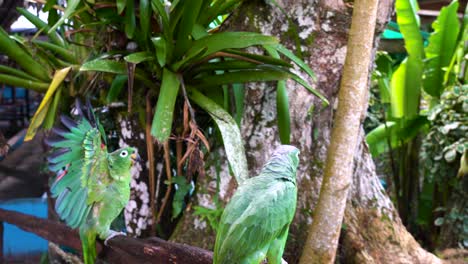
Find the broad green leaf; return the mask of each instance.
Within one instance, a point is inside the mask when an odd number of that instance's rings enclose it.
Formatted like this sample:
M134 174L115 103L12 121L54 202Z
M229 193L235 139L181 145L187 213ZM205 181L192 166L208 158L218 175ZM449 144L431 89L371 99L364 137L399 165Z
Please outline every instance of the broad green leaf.
M417 13L419 9L418 5L416 0L397 0L395 4L396 11L397 15L397 22L405 41L405 46L409 56L422 57L423 55L423 46L422 37L421 33L419 29L420 25L420 21L419 17Z
M408 142L415 137L422 131L427 127L428 122L426 117L420 115L415 118L410 120L406 119L399 119L395 121L391 121L381 125L369 132L366 136L366 141L369 145L369 149L373 157L376 157L381 154L390 150L390 146L393 149L400 147L403 144Z
M468 41L468 4L465 12L464 19L463 28L460 32L460 34L455 52L449 65L446 70L444 77L444 86L450 83L452 78L457 78L463 80L467 83L468 73L468 67L464 67L464 62L466 59L465 45ZM465 72L463 72L463 68L465 68Z
M151 31L151 27L150 23L151 17L151 9L150 5L149 0L140 0L139 15L140 13L140 25L143 39L148 39L149 34Z
M234 120L228 112L227 112L220 106L199 92L195 89L190 89L188 92L189 98L204 110L209 113L216 123L221 133L225 149L226 155L234 175L239 185L248 178L248 173L247 162L243 143L239 128Z
M453 1L450 5L442 8L436 21L433 22L432 27L434 30L429 39L429 45L425 48L426 56L428 60L425 71L426 75L424 81L424 88L427 93L434 97L439 98L444 88L443 82L444 76L444 68L449 66L457 44L457 40L460 28L457 11L459 6L457 1Z
M158 62L161 67L164 67L166 63L167 56L166 45L166 40L162 37L156 37L151 39L156 50L156 55Z
M5 75L7 74L0 74L0 83L1 83L13 86L22 87L33 90L37 92L44 93L47 89L49 86L49 84L44 82L31 80L30 78L25 79L20 77L12 76L11 74Z
M89 61L85 63L80 67L80 71L89 71L104 72L123 75L127 75L127 67L126 63L107 59L94 59L96 60ZM135 78L141 81L149 87L152 87L154 84L146 75L142 70L137 68L135 72Z
M221 32L204 37L194 42L192 46L185 55L185 57L192 57L200 52L200 50L206 49L202 56L206 56L214 53L221 50L235 48L244 48L256 45L274 45L278 43L278 41L275 37L263 35L258 33L248 32Z
M127 82L128 80L128 76L126 75L116 75L112 83L106 98L106 103L109 104L115 101L116 101L124 86Z
M105 72L117 74L127 74L127 71L125 63L120 62L112 60L104 59L98 59L90 61L89 61L85 63L80 67L80 71L90 71Z
M163 72L161 87L152 124L151 133L159 142L163 142L167 140L171 133L172 128L173 116L174 109L177 96L179 90L180 84L179 80L176 74L165 68Z
M130 63L138 64L139 63L146 61L152 60L154 59L153 55L149 52L144 51L142 52L138 52L130 54L124 57L124 60Z
M181 60L177 62L172 64L171 66L174 71L179 71L180 68L184 66L191 66L190 62L197 60L202 58L207 49L206 47L199 47L201 48L197 51L191 52L190 56L186 56Z
M194 40L197 40L208 35L208 33L205 28L201 25L199 24L195 24L193 27L192 32L191 34Z
M116 0L116 2L117 10L118 14L122 14L123 10L124 11L127 4L127 0Z
M418 63L408 58L402 62L394 73L391 80L391 100L392 118L414 118L417 114L419 109L420 91L422 69Z
M20 70L6 66L2 65L0 65L0 73L5 73L11 75L13 75L20 78L35 81L39 81L38 79Z
M399 147L401 143L398 139L397 132L396 134L397 126L396 122L387 122L386 124L382 124L368 133L366 136L366 141L369 146L369 150L373 157L376 157L383 153L387 152L389 149L389 141L391 144L392 149Z
M34 115L31 121L29 126L24 140L27 141L31 140L35 135L37 131L43 122L45 118L50 106L52 102L53 96L56 91L61 85L64 80L71 69L71 66L66 68L62 69L56 71L48 89L46 93Z
M50 34L53 32L60 26L73 14L80 3L80 0L68 0L67 2L67 6L63 14L54 26L53 26L48 30L48 34Z
M38 30L42 30L45 34L46 33L51 42L57 45L64 47L66 46L66 44L62 37L56 32L54 31L49 33L50 27L49 25L40 19L40 18L23 8L17 8L17 11L22 15L35 26Z
M423 68L423 43L421 34L419 28L419 16L417 15L418 7L416 0L396 0L397 21L404 39L406 49L408 53L407 59L401 63L399 67L393 75L391 83L391 93L392 114L394 118L400 118L404 117L410 119L416 117L419 111L419 105Z
M373 73L372 79L377 80L380 94L381 102L384 103L391 103L391 95L390 81L393 74L393 62L390 56L386 53L382 52L378 52L377 57L375 61L376 67Z
M43 66L38 63L13 40L9 37L7 33L0 27L0 52L6 54L9 58L13 60L21 66L23 70L30 74L34 77L44 81L49 81L49 77L48 73Z
M175 58L177 58L187 51L191 42L191 35L192 31L197 19L203 0L192 0L188 1L184 1L178 4L184 4L183 13L178 27L176 39L175 54Z
M135 31L136 26L136 22L134 6L134 1L130 0L128 0L126 4L127 4L126 8L125 17L125 31L127 38L132 39Z

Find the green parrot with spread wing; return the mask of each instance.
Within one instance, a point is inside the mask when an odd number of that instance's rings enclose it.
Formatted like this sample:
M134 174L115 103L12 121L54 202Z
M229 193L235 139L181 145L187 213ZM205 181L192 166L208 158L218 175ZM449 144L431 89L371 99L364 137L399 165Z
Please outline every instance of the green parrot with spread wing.
M84 264L94 263L96 258L96 236L106 241L112 237L123 233L110 230L110 226L114 219L118 216L129 200L130 194L131 167L134 161L138 156L135 149L130 147L122 148L108 154L104 131L93 111L89 100L85 109L77 99L75 111L79 114L77 120L64 116L60 117L62 128L57 127L53 129L54 136L49 137L45 142L54 149L48 158L50 170L57 174L51 186L52 197L56 198L55 209L62 220L72 228L78 228L82 244Z
M270 159L264 166L259 175L248 179L241 183L223 212L217 234L214 253L214 264L259 264L267 257L269 264L277 264L282 263L282 257L288 234L290 224L295 214L297 193L296 178L296 172L299 161L299 150L295 147L287 145L281 145L275 151Z

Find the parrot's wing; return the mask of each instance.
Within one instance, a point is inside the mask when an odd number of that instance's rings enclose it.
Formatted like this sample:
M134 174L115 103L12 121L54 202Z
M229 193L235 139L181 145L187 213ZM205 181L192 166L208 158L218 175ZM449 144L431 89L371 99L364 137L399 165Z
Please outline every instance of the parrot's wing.
M54 148L54 152L48 157L49 165L49 169L57 175L51 187L51 192L53 197L57 197L55 208L60 217L72 228L78 227L86 218L91 209L93 203L95 199L89 199L93 190L89 188L90 183L99 181L105 183L108 178L107 164L102 164L107 162L106 156L107 150L101 139L102 137L97 120L92 112L89 104L87 114L84 114L79 103L77 103L78 117L78 122L66 116L61 116L61 122L64 128L53 128L55 136L47 138L46 143Z
M294 214L296 205L296 187L294 183L289 181L278 180L274 180L270 177L263 177L259 176L250 179L237 191L226 208L221 220L221 224L218 233L215 249L215 257L218 263L223 263L224 260L239 261L260 251L265 255L271 242L279 236L284 230L288 228Z

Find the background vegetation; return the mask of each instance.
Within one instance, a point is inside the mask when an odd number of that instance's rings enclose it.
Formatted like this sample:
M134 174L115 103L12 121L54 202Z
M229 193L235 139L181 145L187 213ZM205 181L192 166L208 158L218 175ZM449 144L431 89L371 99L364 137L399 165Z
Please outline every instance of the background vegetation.
M468 15L467 10L462 21L458 19L459 2L455 1L443 8L433 24L431 33L421 32L416 1L396 1L397 22L404 39L407 55L403 60L396 54L379 53L376 60L376 68L373 75L374 85L367 123L367 141L373 156L384 161L382 168L386 177L384 181L388 192L392 193L403 221L429 248L457 247L466 247L468 242L468 212L466 207L459 206L466 204L466 154L468 145L467 134L468 125L467 110L467 74L466 61L468 33L467 29ZM428 40L424 40L424 35L429 35Z

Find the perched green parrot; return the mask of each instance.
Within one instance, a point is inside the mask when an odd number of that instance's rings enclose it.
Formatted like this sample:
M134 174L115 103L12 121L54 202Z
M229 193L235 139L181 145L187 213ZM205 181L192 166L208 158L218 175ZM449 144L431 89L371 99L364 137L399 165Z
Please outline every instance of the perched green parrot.
M269 264L277 264L282 263L282 257L288 234L290 224L295 214L297 193L296 180L296 172L299 161L299 150L295 147L287 145L281 145L275 151L258 176L250 178L241 183L223 212L217 234L214 253L214 264L259 264L267 257Z
M51 186L51 193L56 200L55 209L59 216L72 228L79 228L80 238L82 242L84 264L94 263L96 258L96 237L106 240L121 233L110 230L110 226L114 219L118 216L129 200L130 194L130 183L131 177L130 170L134 160L138 158L135 149L130 147L121 148L109 154L105 142L105 134L88 101L87 106L85 110L77 99L76 108L78 115L78 119L74 120L66 116L61 116L62 129L57 127L53 129L55 135L48 138L45 142L52 147L53 151L48 158L50 170L56 173L56 177Z

